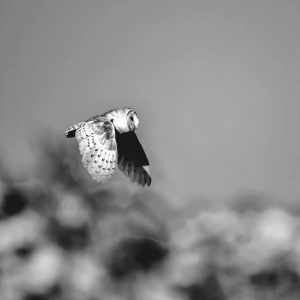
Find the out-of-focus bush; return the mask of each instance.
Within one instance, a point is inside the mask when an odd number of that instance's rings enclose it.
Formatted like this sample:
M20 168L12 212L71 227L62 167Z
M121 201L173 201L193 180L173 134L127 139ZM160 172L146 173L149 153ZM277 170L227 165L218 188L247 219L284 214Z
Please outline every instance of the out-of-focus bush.
M118 174L109 183L102 185L93 182L82 166L77 148L73 145L49 138L40 144L40 153L35 172L27 178L12 178L2 167L0 182L0 300L35 300L39 299L82 300L119 300L123 299L152 300L201 300L296 299L300 298L300 225L295 208L293 214L281 205L270 205L270 201L256 194L247 194L234 201L231 206L209 207L207 201L202 208L200 199L195 205L176 210L160 195L149 189L140 189Z

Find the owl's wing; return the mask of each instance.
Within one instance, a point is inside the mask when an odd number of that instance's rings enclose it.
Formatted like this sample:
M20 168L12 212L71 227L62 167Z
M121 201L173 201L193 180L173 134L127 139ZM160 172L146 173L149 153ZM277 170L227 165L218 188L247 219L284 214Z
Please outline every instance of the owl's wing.
M136 182L143 186L147 185L150 186L152 180L149 173L149 162L143 149L135 133L132 131L120 134L116 129L116 139L118 151L118 166L121 171L129 177L132 182Z
M113 124L105 117L81 123L80 127L76 129L75 137L78 142L80 154L82 155L82 160L84 167L86 167L92 178L98 182L106 182L111 177L114 172L115 167L117 163L117 147L115 137L115 130Z

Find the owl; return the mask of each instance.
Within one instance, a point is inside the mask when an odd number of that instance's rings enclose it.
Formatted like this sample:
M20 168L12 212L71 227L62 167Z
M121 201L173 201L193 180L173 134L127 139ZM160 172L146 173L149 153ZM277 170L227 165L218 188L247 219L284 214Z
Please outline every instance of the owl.
M135 131L139 125L139 120L135 111L130 108L120 108L111 110L101 115L97 115L85 121L74 125L67 128L64 135L68 138L75 137L79 145L79 150L82 157L82 161L84 166L93 179L102 183L107 182L113 174L116 166L126 175L127 175L132 182L136 182L143 186L148 185L149 187L152 181L149 170L149 162L141 144L136 136Z

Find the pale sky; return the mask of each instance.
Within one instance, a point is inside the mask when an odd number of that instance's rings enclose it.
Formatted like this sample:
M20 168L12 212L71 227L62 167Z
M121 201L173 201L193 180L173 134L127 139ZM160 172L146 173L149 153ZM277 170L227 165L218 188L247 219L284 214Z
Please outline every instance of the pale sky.
M33 160L32 141L41 128L51 128L58 136L63 135L65 127L116 107L130 106L136 110L140 119L140 128L137 133L149 157L153 179L152 188L176 195L198 195L211 198L227 198L245 190L255 191L279 198L296 200L300 198L300 99L300 1L179 1L175 0L159 1L99 1L53 0L49 1L17 0L1 0L0 5L0 132L1 140L0 149L3 159L16 172L29 168Z

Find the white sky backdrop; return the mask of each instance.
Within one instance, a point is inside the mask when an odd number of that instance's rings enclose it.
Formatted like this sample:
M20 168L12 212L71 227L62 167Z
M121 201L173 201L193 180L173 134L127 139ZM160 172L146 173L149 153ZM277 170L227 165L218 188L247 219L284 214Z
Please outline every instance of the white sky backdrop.
M140 116L141 127L137 133L152 163L153 187L175 195L199 195L215 198L226 198L244 190L251 190L280 198L300 199L300 117L300 1L175 1L85 1L67 0L35 1L0 0L0 149L2 156L16 173L31 166L33 157L31 145L32 137L42 128L52 128L57 135L63 134L65 127L112 108L122 106L133 106Z

